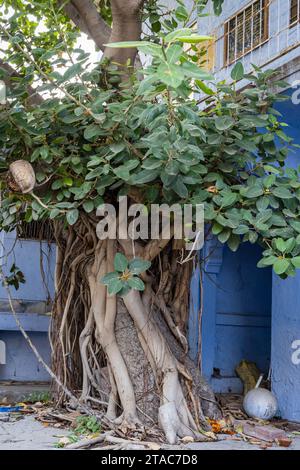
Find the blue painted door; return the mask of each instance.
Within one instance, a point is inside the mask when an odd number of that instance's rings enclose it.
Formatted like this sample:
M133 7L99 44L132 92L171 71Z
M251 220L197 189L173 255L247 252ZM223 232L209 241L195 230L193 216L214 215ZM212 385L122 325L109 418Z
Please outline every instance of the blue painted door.
M240 390L240 381L236 378L235 369L241 360L248 360L256 363L260 370L267 373L269 368L271 349L271 300L272 278L271 271L258 269L256 265L260 258L260 247L247 245L241 247L237 253L232 253L228 248L224 248L223 263L218 279L216 302L216 335L214 365L214 386L221 391Z
M242 384L236 375L235 369L241 360L247 360L255 362L260 370L267 374L269 369L271 350L271 315L272 273L270 269L262 270L257 268L257 263L260 258L260 247L248 244L242 245L237 253L232 253L228 248L211 241L203 252L211 251L213 255L205 264L202 273L196 272L192 283L191 307L190 333L191 354L194 360L200 347L202 358L202 371L213 387L216 392L242 392ZM202 301L202 337L200 342L195 326L198 322ZM217 244L215 248L211 248L213 243ZM198 287L202 281L202 288ZM197 291L199 296L197 305Z

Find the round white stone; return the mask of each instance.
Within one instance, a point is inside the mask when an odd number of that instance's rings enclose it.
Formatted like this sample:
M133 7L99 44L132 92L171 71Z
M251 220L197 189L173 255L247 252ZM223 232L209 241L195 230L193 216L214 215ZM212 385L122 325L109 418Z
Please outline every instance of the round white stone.
M249 417L265 420L269 420L273 418L276 414L278 407L277 400L273 393L266 389L261 388L257 388L252 390L247 393L244 399L243 406L246 413Z

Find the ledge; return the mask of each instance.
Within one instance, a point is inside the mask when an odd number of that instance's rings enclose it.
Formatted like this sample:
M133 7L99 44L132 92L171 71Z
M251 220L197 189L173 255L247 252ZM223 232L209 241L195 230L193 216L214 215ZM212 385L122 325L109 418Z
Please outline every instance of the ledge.
M51 315L44 315L33 313L23 313L17 315L25 331L30 332L48 332ZM20 331L11 312L0 312L0 332L7 331Z

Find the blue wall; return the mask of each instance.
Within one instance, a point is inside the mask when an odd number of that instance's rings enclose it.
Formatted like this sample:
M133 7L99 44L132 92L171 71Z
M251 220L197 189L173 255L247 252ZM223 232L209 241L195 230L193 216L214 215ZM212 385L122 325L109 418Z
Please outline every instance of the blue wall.
M295 278L284 281L274 275L273 284L272 334L272 388L279 402L280 413L283 418L300 422L300 271Z
M300 422L300 359L300 354L297 353L297 348L300 352L300 271L298 271L297 277L283 281L274 274L273 279L272 320L272 388L278 399L281 417L294 421ZM283 120L288 123L287 133L294 138L296 143L300 144L300 110L299 105L293 104L292 99L277 105L277 109L283 114ZM289 157L289 165L296 167L300 164L300 149L296 149ZM290 89L285 94L291 95L295 90Z
M207 257L208 252L212 254L206 262L202 271L203 299L202 326L202 372L212 385L216 392L242 392L242 382L236 377L235 369L241 360L247 360L256 362L261 371L267 373L270 365L271 349L271 300L272 278L271 270L259 270L256 266L259 259L261 250L258 246L248 244L242 245L238 252L234 253L214 240L210 240L204 249L203 258ZM191 301L193 305L191 312L189 335L192 357L196 358L198 347L198 330L197 326L199 310L201 304L200 279L199 267L193 278Z
M205 264L203 274L202 357L202 370L216 392L241 391L242 387L234 372L235 367L242 358L256 362L261 371L268 372L271 355L272 387L278 399L281 417L294 421L300 421L300 271L295 278L284 281L280 279L269 270L256 269L256 265L260 255L260 248L257 246L243 245L237 253L232 253L226 248L222 248L218 242L211 240L204 246L203 259L211 252L212 256ZM200 273L199 268L195 273L192 283L190 330L189 336L191 349L190 354L195 359L199 347L198 328L198 319L201 302L200 295ZM277 108L283 115L283 121L290 125L285 131L300 145L300 132L299 105L295 105L290 98L288 101L280 103ZM288 157L288 164L295 167L300 165L300 149L295 149ZM284 93L291 96L295 90L291 89Z
M34 241L16 240L15 233L6 234L1 232L1 260L4 271L8 272L14 262L25 275L26 283L20 285L18 291L11 287L11 294L14 300L14 306L17 312L20 322L45 361L50 364L50 347L48 333L50 319L51 303L54 293L54 285L53 278L55 262L55 245ZM0 341L5 342L5 363L0 365L0 380L29 381L47 381L51 378L39 363L18 329L8 303L6 290L0 283ZM43 275L41 269L43 265Z
M256 266L261 256L261 248L246 243L237 253L232 253L228 248L224 248L223 262L218 281L216 312L216 342L214 367L220 370L220 376L230 378L235 376L235 367L243 359L255 362L261 371L268 372L271 354L271 299L272 275L270 270L258 270ZM227 380L229 388L231 382Z

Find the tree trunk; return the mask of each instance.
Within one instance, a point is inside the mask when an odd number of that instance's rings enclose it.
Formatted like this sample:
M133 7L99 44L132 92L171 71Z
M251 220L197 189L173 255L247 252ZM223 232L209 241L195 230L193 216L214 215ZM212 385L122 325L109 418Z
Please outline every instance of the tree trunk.
M106 402L106 418L114 425L118 425L124 430L140 428L149 429L160 425L169 443L174 444L178 437L189 436L201 438L201 429L208 428L204 415L215 418L220 415L214 396L194 365L189 359L186 334L189 300L188 294L191 269L188 263L180 266L177 261L178 252L172 248L172 240L155 240L135 246L136 255L152 262L151 273L142 275L146 288L142 296L137 290L132 290L121 300L109 294L100 280L105 274L114 271L113 261L116 252L124 252L127 258L132 257L132 244L130 240L98 240L96 236L96 219L83 213L76 225L65 230L60 224L55 223L55 234L58 245L56 280L57 293L53 317L53 363L55 372L67 386L80 390L82 401ZM110 0L113 19L109 42L140 40L142 15L144 0ZM126 80L129 72L128 65L134 65L137 50L133 48L108 48L104 49L104 57L110 62L117 63ZM95 15L83 17L87 27L94 24ZM71 4L79 10L79 1Z
M106 273L114 271L113 262L115 253L124 249L124 241L98 240L95 234L95 220L83 214L80 221L72 228L65 229L56 222L55 231L58 248L56 275L56 286L57 292L53 318L52 338L54 354L53 361L54 370L66 386L79 391L83 402L95 401L106 402L106 415L112 424L120 426L122 430L159 427L163 430L168 442L172 444L180 437L186 436L201 437L200 430L208 428L204 415L215 418L220 416L213 394L188 356L185 326L188 308L188 297L186 293L190 279L183 275L187 265L181 266L176 262L176 269L171 269L177 252L171 249L171 243L157 243L163 251L154 248L155 243L151 242L142 249L145 258L153 257L151 275L143 275L146 288L142 296L137 290L132 290L122 299L108 293L105 285L100 280ZM182 289L175 289L176 283L188 279ZM157 270L160 257L161 271Z

